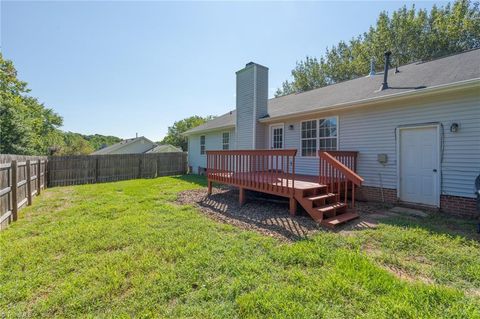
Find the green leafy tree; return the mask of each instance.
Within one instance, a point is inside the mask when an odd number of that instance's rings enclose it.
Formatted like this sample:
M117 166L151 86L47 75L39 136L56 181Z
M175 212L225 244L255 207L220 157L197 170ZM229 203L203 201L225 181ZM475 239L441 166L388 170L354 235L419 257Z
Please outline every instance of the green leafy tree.
M391 16L386 12L380 13L375 25L363 34L346 42L342 41L327 50L321 58L307 57L303 61L297 62L296 66L291 73L293 80L282 83L282 87L277 90L276 96L280 96L293 93L301 92L366 75L369 71L370 59L374 58L377 62L377 70L382 68L384 51L392 50L392 61L394 65L401 65L420 60L427 60L480 47L480 16L479 3L466 0L459 0L442 7L433 6L429 13L427 10L416 10L414 5L409 9L405 6L393 12Z
M94 149L91 145L81 134L69 132L64 133L62 146L60 146L55 155L84 155L92 153Z
M166 136L164 138L160 143L163 144L170 144L182 148L185 152L187 149L187 141L186 137L181 134L185 132L190 129L198 126L203 124L207 121L213 118L213 116L202 117L198 116L192 116L185 119L178 121L174 122L172 126L168 127L168 131Z
M50 154L53 149L56 155L71 155L88 154L101 147L113 144L120 141L119 137L98 135L85 135L69 132L63 132L58 129L62 124L62 118L51 109L47 108L35 98L27 94L31 91L27 88L27 83L18 79L16 70L12 62L4 59L0 52L0 153L33 155Z
M83 138L88 141L94 150L98 150L107 146L117 143L121 141L121 139L115 136L106 136L98 134L93 134L95 135L83 135Z
M29 140L31 133L26 125L23 115L19 112L14 100L6 100L2 99L0 102L0 153L9 154L30 154L34 152L34 150L30 148Z
M50 109L47 108L36 99L28 95L30 91L27 87L27 83L18 79L16 70L11 61L4 59L0 52L0 153L31 154L46 154L48 147L47 141L45 137L56 133L58 127L62 125L62 118Z

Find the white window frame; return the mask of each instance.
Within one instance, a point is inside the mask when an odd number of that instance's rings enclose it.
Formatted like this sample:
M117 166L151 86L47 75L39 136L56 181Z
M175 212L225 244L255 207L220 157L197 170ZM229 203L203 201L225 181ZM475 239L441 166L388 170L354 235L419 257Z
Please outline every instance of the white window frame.
M205 155L206 153L206 137L205 135L201 135L200 138L200 155ZM202 136L203 138L203 145L202 142Z
M273 130L277 128L282 128L282 147L280 148L275 148L278 149L284 149L285 147L285 128L284 123L277 123L269 125L269 149L274 149L273 146L274 145L273 140Z
M335 151L339 149L339 131L340 133L339 126L340 128L339 120L339 116L337 115L335 116L330 116L320 117L312 119L308 119L300 121L299 124L299 156L302 157L309 158L318 157L318 151L320 147L320 139L326 139L321 137L320 136L320 120L324 120L330 118L336 118L336 127L337 131L336 140L336 147ZM302 153L302 123L306 122L310 122L308 121L316 121L317 125L316 134L315 140L316 138L316 147L315 156L303 156Z
M230 144L231 136L230 132L226 131L223 131L221 137L222 135L222 150L229 150L230 148ZM228 134L228 143L225 143L224 138L224 134ZM227 148L225 148L225 145L227 145Z

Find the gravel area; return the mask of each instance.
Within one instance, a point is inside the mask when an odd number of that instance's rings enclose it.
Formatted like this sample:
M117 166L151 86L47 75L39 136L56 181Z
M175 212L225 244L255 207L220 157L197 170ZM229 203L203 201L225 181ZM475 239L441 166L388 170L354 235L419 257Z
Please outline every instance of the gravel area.
M297 215L293 217L289 215L287 199L253 192L246 192L247 201L241 208L238 202L238 189L223 186L222 188L213 188L212 195L208 197L206 189L191 190L179 193L177 202L181 204L189 204L197 207L208 216L215 220L234 225L243 229L253 230L285 241L294 241L304 239L319 231L331 231L320 226L299 206ZM336 232L348 231L375 227L377 224L377 220L387 216L386 208L383 204L366 203L358 202L357 209L361 217L337 228Z

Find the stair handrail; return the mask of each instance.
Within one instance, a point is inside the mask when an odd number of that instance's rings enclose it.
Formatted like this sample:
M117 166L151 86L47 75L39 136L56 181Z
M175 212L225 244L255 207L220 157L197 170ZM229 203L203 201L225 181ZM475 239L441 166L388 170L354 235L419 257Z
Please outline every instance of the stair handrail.
M318 151L318 156L327 162L342 173L352 182L356 185L359 186L364 182L364 179L352 170L338 160L326 151Z
M343 202L348 206L348 192L351 191L350 205L350 209L354 209L355 205L355 186L359 186L363 183L364 179L348 167L326 151L318 151L319 159L319 183L327 186L327 191L330 192L335 193L339 202L343 195Z

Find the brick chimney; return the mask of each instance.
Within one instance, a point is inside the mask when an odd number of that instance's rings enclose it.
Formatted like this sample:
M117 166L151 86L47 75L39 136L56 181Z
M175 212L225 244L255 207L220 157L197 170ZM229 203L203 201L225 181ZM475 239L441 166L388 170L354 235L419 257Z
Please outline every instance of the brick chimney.
M237 141L236 145L237 149L261 149L265 148L265 129L257 120L267 115L268 93L268 68L258 64L250 62L242 69L236 72L236 109L237 113L236 118L236 135Z

